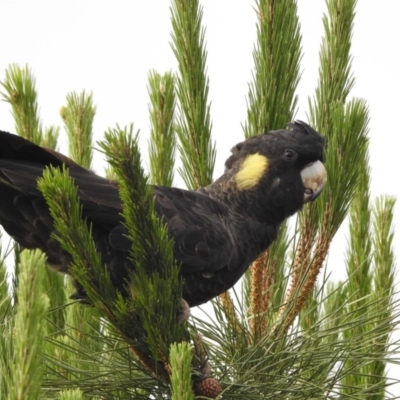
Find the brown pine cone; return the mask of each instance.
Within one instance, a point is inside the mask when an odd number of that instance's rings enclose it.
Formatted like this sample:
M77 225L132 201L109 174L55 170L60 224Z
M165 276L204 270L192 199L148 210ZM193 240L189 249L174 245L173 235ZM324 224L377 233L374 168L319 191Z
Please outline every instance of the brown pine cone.
M212 399L215 399L222 391L221 385L220 384L216 379L212 378L207 378L202 380L196 384L196 394L202 396L208 397Z

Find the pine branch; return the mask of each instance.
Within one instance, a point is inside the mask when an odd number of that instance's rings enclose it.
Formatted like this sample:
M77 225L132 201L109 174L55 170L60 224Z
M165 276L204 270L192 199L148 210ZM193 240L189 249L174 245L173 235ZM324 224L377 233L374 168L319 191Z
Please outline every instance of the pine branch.
M14 117L17 134L37 144L45 146L54 149L56 145L59 131L59 128L51 126L43 134L43 130L39 115L39 108L37 100L36 80L31 70L27 65L23 68L16 64L11 64L5 72L5 78L0 83L6 92L1 92L3 99L11 105L13 118Z
M153 70L149 75L149 93L151 104L150 110L151 128L149 145L150 161L150 170L151 182L158 185L171 186L173 182L175 158L175 148L176 144L174 124L175 97L174 86L174 78L171 73L167 73L162 76Z
M191 377L192 349L188 343L183 342L178 344L172 344L170 350L171 370L171 381L172 391L171 400L194 400L194 395L192 390Z
M93 154L92 147L92 139L93 133L92 129L94 117L96 112L96 108L93 104L93 98L92 94L87 95L84 90L79 96L76 92L74 92L67 94L67 106L63 107L60 112L61 116L64 121L65 127L69 140L69 154L72 159L80 165L87 169L91 168Z
M336 107L338 102L345 103L350 91L354 85L355 80L351 71L351 44L352 32L355 14L356 0L327 0L328 15L324 15L323 20L325 35L320 52L319 82L316 90L314 106L310 103L310 115L311 119L317 127L329 137L334 122L331 109Z
M12 64L6 71L5 78L1 83L6 92L1 92L2 98L12 106L12 113L15 121L17 134L40 145L42 138L42 125L39 116L39 109L37 101L37 92L35 79L31 70L26 65L23 69L16 64Z
M370 184L370 173L368 163L368 150L367 143L364 143L363 154L359 168L358 183L356 186L353 200L350 209L350 239L346 262L348 278L347 287L347 295L353 300L348 307L350 311L354 313L355 317L359 318L368 311L366 304L371 293L373 292L371 270L371 261L372 242L370 232L371 211L369 202L370 196L369 190ZM344 379L344 384L353 389L344 392L351 394L354 390L354 387L365 387L365 377L363 373L367 372L368 366L364 367L362 371L355 368L353 360L349 360L346 364L346 367L353 372ZM364 335L368 338L371 327L369 323L368 325L358 326L353 330L348 330L346 333L347 337L352 337L360 335Z
M40 145L55 149L57 142L59 132L59 128L52 126L49 127L43 132L42 124L40 120L37 98L36 81L32 71L27 65L23 68L16 64L13 64L6 70L5 79L0 83L6 91L1 93L4 100L10 104L15 122L16 130L19 135ZM49 316L51 323L49 326L53 325L59 327L63 327L63 317L62 312L56 310L59 306L65 302L65 297L63 288L64 284L63 277L48 269L46 269L43 279L43 284L46 289L50 300L50 308L55 310ZM13 284L13 291L14 301L17 301L18 269L20 253L23 250L20 245L14 244L15 270Z
M274 129L280 129L293 119L298 99L295 93L300 77L301 41L300 26L297 14L297 5L295 1L291 0L276 1L272 0L257 0L256 5L256 12L258 17L257 26L257 43L253 53L255 68L253 75L253 80L249 87L247 118L244 128L246 138L268 132Z
M68 174L67 170L61 171L53 167L44 172L43 177L39 180L38 185L49 206L51 215L55 222L56 237L64 250L71 254L73 260L70 270L75 279L82 285L90 301L102 315L106 316L122 335L135 352L141 362L155 374L166 380L167 376L163 368L162 364L158 366L156 361L151 357L148 343L143 339L146 335L135 309L133 297L125 299L117 292L111 281L108 270L102 263L89 227L85 221L81 219L81 208L77 190ZM68 218L69 224L64 223Z
M69 141L69 156L76 162L85 168L91 168L93 156L93 122L97 108L93 104L93 97L91 93L87 95L84 91L79 94L72 92L66 95L67 105L61 108L60 112ZM88 333L93 333L93 326L100 328L101 323L98 314L93 308L83 307L79 304L74 304L64 309L65 328L70 334L62 339L79 349L89 347L93 352L100 351L99 344L92 340L87 339L93 337ZM70 366L78 370L85 370L90 369L93 373L99 365L95 363L88 365L80 359L70 359ZM64 292L68 291L70 293L77 288L70 287L73 285L66 283ZM85 373L75 373L75 379L85 379Z
M49 307L49 298L41 291L42 277L45 270L45 255L38 250L32 251L24 251L21 254L21 261L18 291L18 304L16 308L15 328L15 333L13 343L13 355L10 359L12 362L8 369L9 370L8 395L8 399L39 399L42 384L43 370L42 360L44 336L46 332L45 316Z
M172 36L172 48L178 62L179 72L176 82L179 114L176 126L176 130L180 143L178 147L183 165L179 172L188 188L194 189L211 184L216 154L215 144L211 141L211 127L210 106L208 102L208 79L206 75L206 62L207 54L205 48L205 30L202 26L202 19L203 13L198 0L173 0L171 8Z
M398 316L395 311L399 312L395 302L395 286L394 279L396 271L396 266L393 242L394 236L394 226L393 222L394 214L395 199L388 197L383 197L376 200L373 211L374 215L374 273L372 274L374 286L374 297L377 303L374 310L377 314L375 321L371 324L370 329L377 332L375 340L371 340L372 345L371 352L383 355L377 359L366 367L366 374L369 378L368 385L373 388L377 388L377 393L375 398L385 398L386 392L386 387L391 383L386 376L386 371L387 361L385 356L390 351L390 336L392 331L398 324Z
M38 180L38 188L42 193L49 207L51 216L54 220L54 226L57 233L55 237L61 245L73 257L73 264L71 267L71 272L76 274L75 278L83 285L87 285L87 293L89 297L97 308L103 310L104 314L109 316L109 311L112 307L112 302L117 296L108 274L102 264L89 228L86 222L81 219L81 208L77 190L68 174L68 169L61 170L51 167L43 172L43 177ZM102 296L99 297L96 288L101 288ZM64 224L67 219L69 224ZM88 285L88 280L93 283Z

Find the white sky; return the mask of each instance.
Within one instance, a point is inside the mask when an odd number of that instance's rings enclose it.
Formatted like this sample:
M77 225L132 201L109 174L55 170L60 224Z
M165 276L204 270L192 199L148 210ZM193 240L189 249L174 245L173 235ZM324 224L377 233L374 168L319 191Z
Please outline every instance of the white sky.
M143 150L147 147L149 130L147 84L147 73L152 68L160 72L176 69L176 62L170 47L170 31L169 0L64 1L0 0L0 79L4 79L4 71L10 63L28 64L36 75L41 117L45 126L52 124L62 126L59 111L69 91L93 91L97 112L94 124L96 139L100 139L107 128L132 122L141 130ZM400 70L398 51L400 36L398 17L400 13L400 0L382 0L378 6L375 0L359 0L354 28L352 53L354 58L353 69L357 81L351 96L366 98L370 109L370 150L372 173L372 195L390 194L399 197L400 185L397 153L399 128L393 120L399 116ZM246 117L246 96L253 66L252 53L255 36L255 15L252 1L222 0L203 0L207 42L213 136L217 144L218 153L215 176L220 174L231 147L244 138L241 126ZM298 90L300 102L297 118L307 120L307 98L314 93L318 77L318 55L323 29L321 16L325 10L325 1L299 0L298 4L303 38L303 75ZM8 104L0 102L0 129L15 132ZM344 253L345 240L343 231L332 249L330 258L339 257ZM336 262L329 267L335 276L343 277L343 268ZM102 174L103 165L101 156L96 154L94 168ZM61 135L60 149L66 153L66 137ZM400 212L397 206L395 222L400 227ZM177 176L176 184L183 185ZM400 396L400 386L395 393Z

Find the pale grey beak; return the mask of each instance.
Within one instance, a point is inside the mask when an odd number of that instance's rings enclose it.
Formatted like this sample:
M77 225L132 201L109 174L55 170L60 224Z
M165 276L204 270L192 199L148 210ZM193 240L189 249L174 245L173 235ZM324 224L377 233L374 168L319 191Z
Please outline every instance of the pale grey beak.
M323 189L326 183L327 179L327 175L326 170L323 164L319 161L316 161L311 164L307 165L300 173L302 180L304 188L304 193L303 204L307 203L316 199Z

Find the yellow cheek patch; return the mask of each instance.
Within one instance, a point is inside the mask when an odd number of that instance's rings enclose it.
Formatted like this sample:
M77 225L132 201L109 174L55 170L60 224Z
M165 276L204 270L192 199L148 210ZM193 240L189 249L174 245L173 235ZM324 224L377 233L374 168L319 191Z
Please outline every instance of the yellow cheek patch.
M255 187L268 168L268 160L265 156L258 154L254 154L246 157L243 162L236 176L236 183L239 190L247 190Z

